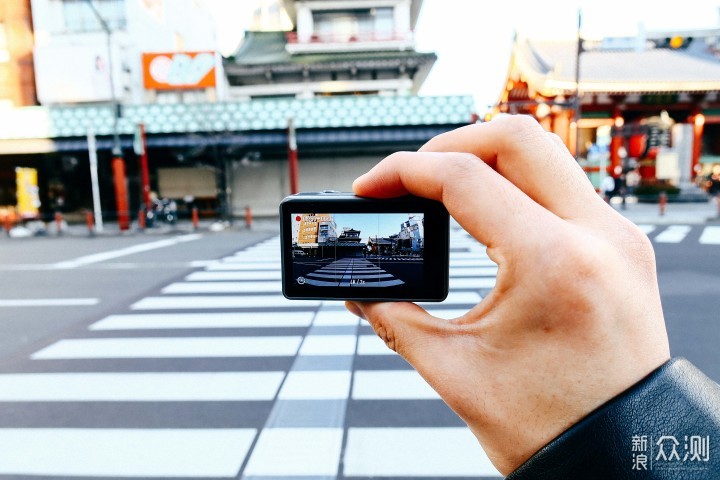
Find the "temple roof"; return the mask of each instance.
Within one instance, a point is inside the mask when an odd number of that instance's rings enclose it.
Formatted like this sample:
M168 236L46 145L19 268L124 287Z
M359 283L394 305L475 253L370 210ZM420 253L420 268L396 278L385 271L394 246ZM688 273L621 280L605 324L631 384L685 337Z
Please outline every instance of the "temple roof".
M699 92L720 91L720 57L703 38L695 38L687 47L676 49L666 47L662 41L650 40L641 43L639 48L630 42L584 42L584 50L580 57L580 91L594 93L620 93ZM576 41L542 41L517 38L513 48L514 65L532 89L544 95L551 96L575 90Z

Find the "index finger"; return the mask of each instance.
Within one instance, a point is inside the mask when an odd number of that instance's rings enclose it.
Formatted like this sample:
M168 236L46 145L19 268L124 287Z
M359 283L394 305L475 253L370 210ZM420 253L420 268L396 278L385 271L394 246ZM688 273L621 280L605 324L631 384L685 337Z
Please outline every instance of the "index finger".
M550 222L560 220L531 199L514 185L475 156L465 153L399 152L386 158L367 173L355 180L353 187L354 192L361 196L384 198L399 196L408 193L440 201L445 205L449 212L470 234L489 247L516 245L538 238Z
M464 127L436 136L419 149L424 152L465 152L474 154L490 165L534 200L564 219L594 218L599 208L607 208L593 188L587 176L556 135L546 132L532 117L522 116L500 117L489 122Z

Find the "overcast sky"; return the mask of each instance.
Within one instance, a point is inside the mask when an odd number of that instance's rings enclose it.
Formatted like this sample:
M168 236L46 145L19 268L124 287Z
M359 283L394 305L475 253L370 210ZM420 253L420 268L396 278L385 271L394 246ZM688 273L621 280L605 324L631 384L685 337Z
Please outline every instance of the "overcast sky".
M469 94L474 96L480 112L497 100L507 72L513 33L517 30L532 38L572 38L576 35L578 9L583 11L582 34L586 37L598 37L615 35L634 35L642 21L646 30L720 27L720 0L691 0L664 2L657 0L516 0L503 2L491 0L424 0L416 31L417 50L437 52L438 59L421 91L421 95L444 95ZM228 55L234 51L241 40L243 31L249 23L257 0L202 0L211 8L218 23L218 33L223 54Z

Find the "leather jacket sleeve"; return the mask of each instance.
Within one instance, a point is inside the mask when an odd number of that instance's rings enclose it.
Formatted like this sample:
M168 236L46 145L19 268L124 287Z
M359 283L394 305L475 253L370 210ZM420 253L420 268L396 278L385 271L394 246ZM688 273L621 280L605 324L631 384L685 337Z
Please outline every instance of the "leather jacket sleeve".
M507 480L620 479L682 480L689 479L720 479L720 386L711 380L685 359L676 357L654 371L637 384L600 407L545 446L509 476Z

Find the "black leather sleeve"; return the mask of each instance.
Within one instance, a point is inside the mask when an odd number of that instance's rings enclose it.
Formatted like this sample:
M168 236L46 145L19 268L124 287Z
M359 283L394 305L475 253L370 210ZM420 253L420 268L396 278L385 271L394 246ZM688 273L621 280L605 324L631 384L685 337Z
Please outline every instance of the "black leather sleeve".
M685 480L704 479L720 479L720 387L685 359L679 358L668 361L637 384L602 406L548 444L507 477L508 480L619 479Z

